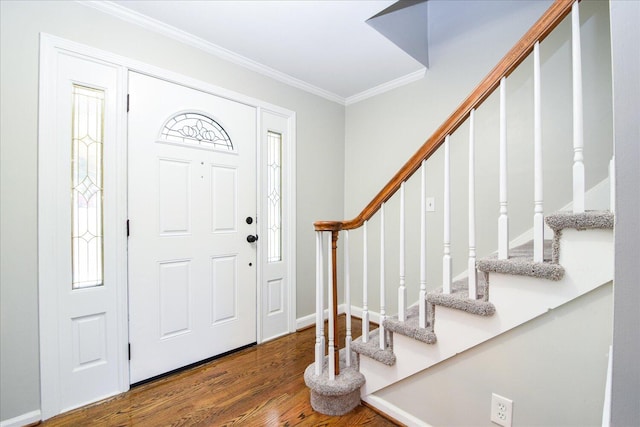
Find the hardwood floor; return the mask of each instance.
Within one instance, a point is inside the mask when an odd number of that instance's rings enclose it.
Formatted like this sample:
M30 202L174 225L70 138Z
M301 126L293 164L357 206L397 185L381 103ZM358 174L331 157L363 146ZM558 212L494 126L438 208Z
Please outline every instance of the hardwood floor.
M341 417L330 417L314 412L309 403L309 389L304 385L303 371L313 361L315 329L311 328L259 345L175 374L133 388L128 392L111 399L52 418L40 424L44 426L328 426L393 426L397 425L365 406L360 406L350 413ZM360 321L354 318L353 329L359 335ZM345 322L342 315L340 322Z

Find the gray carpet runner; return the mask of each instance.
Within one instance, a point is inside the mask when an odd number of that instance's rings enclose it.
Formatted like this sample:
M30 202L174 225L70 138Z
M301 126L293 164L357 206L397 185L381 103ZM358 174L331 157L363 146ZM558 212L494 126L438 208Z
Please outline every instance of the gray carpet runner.
M397 316L393 316L386 319L383 323L384 326L388 331L406 336L428 344L434 344L437 342L437 338L431 326L432 326L433 321L427 323L427 328L422 328L418 326L419 318L419 307L415 305L408 308L406 314L406 319L404 322L399 320ZM431 319L429 311L427 314L427 320Z
M567 228L571 228L581 231L589 229L613 229L614 225L614 214L609 211L585 211L587 212L575 214L571 212L560 212L546 216L545 221L552 230L557 231Z
M479 273L477 283L478 299L470 299L468 293L468 278L464 278L452 283L450 294L443 294L441 289L427 294L427 301L433 305L438 305L460 310L473 314L483 316L492 316L495 312L495 307L488 299L489 284L485 277L485 274Z
M562 279L564 275L564 268L554 260L553 251L553 244L551 240L544 240L544 262L533 262L533 240L522 245L509 250L509 258L504 260L497 258L497 252L486 258L478 260L476 264L478 270L484 272L490 272L526 276L547 279L555 281Z
M396 357L393 351L393 344L390 339L386 349L380 349L379 332L380 332L379 328L369 332L369 339L367 343L362 342L362 337L358 338L351 343L351 347L353 351L371 358L384 364L390 366L394 365L396 361Z
M332 380L329 379L328 368L328 357L325 355L322 375L315 376L315 362L307 367L304 373L304 379L307 386L311 391L311 404L314 410L326 415L337 416L343 415L349 412L360 404L360 388L365 382L365 376L359 372L358 357L356 353L352 352L351 359L352 363L350 367L346 367L346 353L345 349L341 349L339 353L340 373Z
M614 214L609 211L585 211L587 212L575 214L570 212L559 212L545 217L545 222L554 232L554 237L552 247L552 262L559 263L560 243L560 239L562 235L562 230L569 228L581 231L589 229L613 229L614 225Z

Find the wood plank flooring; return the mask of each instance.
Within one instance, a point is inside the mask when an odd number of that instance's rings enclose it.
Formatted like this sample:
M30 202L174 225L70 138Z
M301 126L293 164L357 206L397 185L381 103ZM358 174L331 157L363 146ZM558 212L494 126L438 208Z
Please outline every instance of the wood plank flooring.
M341 417L330 417L314 412L309 403L309 390L304 383L303 372L313 360L315 337L315 329L311 328L259 345L175 374L133 388L128 392L111 399L55 417L42 423L43 426L330 426L393 426L397 425L365 406L360 406L350 413ZM354 335L359 335L361 321L354 319L353 325ZM338 320L344 324L344 315Z

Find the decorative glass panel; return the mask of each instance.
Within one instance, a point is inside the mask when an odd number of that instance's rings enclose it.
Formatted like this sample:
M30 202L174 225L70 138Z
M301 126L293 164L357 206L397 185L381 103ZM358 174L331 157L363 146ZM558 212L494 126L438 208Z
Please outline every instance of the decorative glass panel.
M268 176L267 180L268 190L268 199L267 226L268 230L267 243L267 258L268 262L278 262L282 260L282 214L281 191L282 187L281 172L281 158L282 138L281 134L269 131L267 139L267 153Z
M221 149L231 151L235 150L229 136L222 126L211 118L200 113L192 112L184 112L176 115L169 119L165 124L161 132L161 136L164 140L182 143L193 144L212 149Z
M103 285L103 160L104 110L105 94L103 90L73 85L72 100L72 190L72 288L77 289Z

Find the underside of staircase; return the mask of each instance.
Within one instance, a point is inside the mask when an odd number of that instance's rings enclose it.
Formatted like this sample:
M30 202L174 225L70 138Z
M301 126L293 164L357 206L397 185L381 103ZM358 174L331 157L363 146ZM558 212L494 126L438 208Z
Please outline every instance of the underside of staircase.
M514 328L611 281L613 277L613 233L614 215L608 211L589 211L577 214L563 212L547 216L544 221L554 231L554 238L544 243L544 262L533 262L533 245L528 243L510 250L508 259L498 259L496 254L477 261L478 287L478 299L469 299L467 278L453 282L450 295L439 289L426 294L428 328L420 328L418 324L418 306L414 305L407 310L406 321L401 321L395 316L384 319L382 331L388 336L386 348L380 348L379 329L372 330L366 343L360 337L351 344L355 362L344 368L348 375L339 375L340 381L330 380L327 375L315 376L313 363L305 373L305 380L312 392L312 406L320 412L339 416L353 409L359 402L358 394L364 399L372 393ZM340 357L344 364L344 349Z

